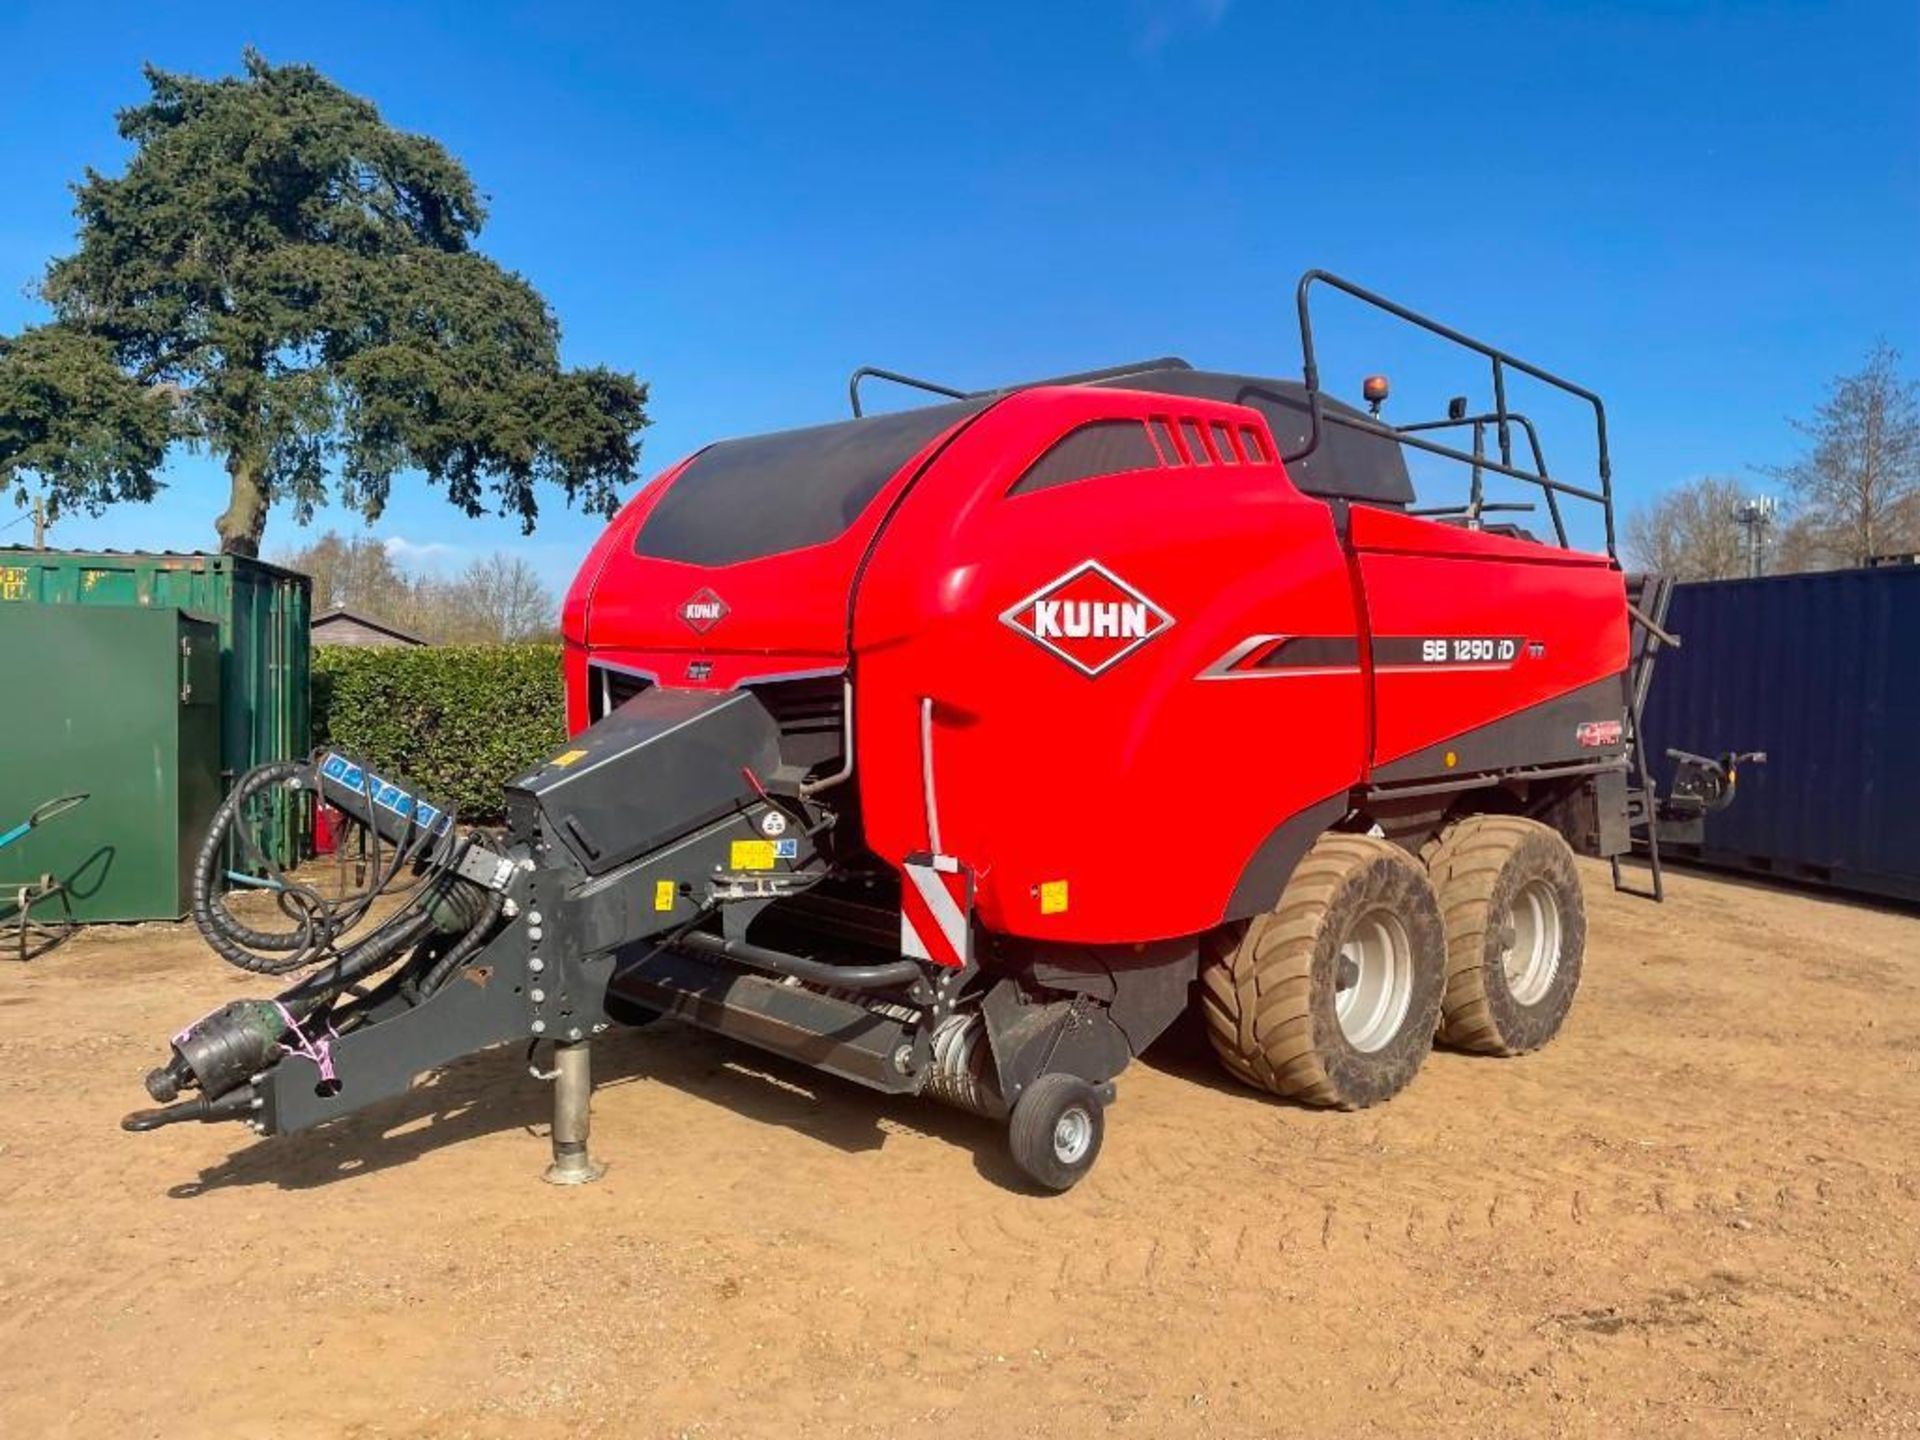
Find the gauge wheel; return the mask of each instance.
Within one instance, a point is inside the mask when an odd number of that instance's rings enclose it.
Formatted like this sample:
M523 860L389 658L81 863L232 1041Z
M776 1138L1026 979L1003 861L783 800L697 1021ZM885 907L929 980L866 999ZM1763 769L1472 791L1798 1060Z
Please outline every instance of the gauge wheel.
M1034 1081L1016 1103L1009 1122L1009 1144L1013 1160L1020 1170L1043 1188L1059 1193L1071 1188L1090 1171L1100 1152L1104 1129L1104 1105L1095 1087L1077 1076L1053 1071Z

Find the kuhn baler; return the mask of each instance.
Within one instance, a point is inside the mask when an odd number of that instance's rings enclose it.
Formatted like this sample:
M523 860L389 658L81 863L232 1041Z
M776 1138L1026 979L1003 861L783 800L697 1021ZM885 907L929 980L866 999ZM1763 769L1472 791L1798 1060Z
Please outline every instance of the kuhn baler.
M232 1116L269 1135L308 1128L404 1090L424 1071L502 1041L551 1041L558 1049L554 1179L586 1179L587 1043L610 1026L672 1016L888 1093L921 1093L1006 1122L1015 1161L1041 1186L1064 1190L1095 1162L1117 1075L1194 1004L1229 1070L1258 1087L1320 1105L1366 1107L1407 1085L1435 1040L1502 1055L1535 1049L1558 1031L1580 980L1586 927L1573 849L1619 858L1651 805L1634 722L1660 632L1657 584L1636 609L1614 551L1604 413L1597 395L1317 271L1300 284L1303 383L1209 372L1169 359L982 393L963 393L880 371L855 372L852 420L703 448L640 491L594 546L565 604L569 744L507 787L508 836L473 834L403 780L341 751L253 773L233 791L203 855L196 917L220 954L257 973L306 972L273 1000L238 1001L180 1033L130 1128ZM1492 408L1399 426L1383 418L1384 380L1367 381L1367 411L1334 402L1319 387L1308 299L1325 285L1471 350L1491 365ZM291 929L253 930L216 893L250 809L290 789L334 803L367 832L373 881L349 904L283 881ZM1506 398L1519 376L1587 402L1597 423L1598 479L1582 487L1548 475L1533 426ZM1410 450L1469 466L1469 498L1450 509L1416 506ZM938 391L941 404L862 416L860 382L878 377ZM1539 492L1545 536L1492 516L1534 506L1486 501L1489 475ZM1572 548L1561 508L1573 500L1600 506L1607 553ZM399 886L403 899L368 930L370 893Z

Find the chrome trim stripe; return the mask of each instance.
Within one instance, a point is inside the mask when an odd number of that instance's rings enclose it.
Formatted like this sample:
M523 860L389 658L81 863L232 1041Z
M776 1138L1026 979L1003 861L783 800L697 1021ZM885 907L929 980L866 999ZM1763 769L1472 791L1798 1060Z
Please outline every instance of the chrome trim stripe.
M1239 642L1194 678L1204 681L1231 681L1361 674L1361 665L1280 666L1239 670L1233 669L1252 654L1287 640L1323 637L1305 637L1286 634L1255 634ZM1356 637L1324 637L1342 639Z

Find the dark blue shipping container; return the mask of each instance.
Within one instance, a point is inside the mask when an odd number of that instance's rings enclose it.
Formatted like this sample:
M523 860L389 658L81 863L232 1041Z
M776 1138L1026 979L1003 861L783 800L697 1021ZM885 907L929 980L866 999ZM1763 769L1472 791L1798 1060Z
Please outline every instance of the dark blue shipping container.
M1673 768L1663 755L1669 746L1709 755L1728 750L1768 752L1766 765L1742 768L1737 796L1729 808L1706 818L1704 846L1670 848L1679 858L1909 900L1920 900L1920 565L1678 585L1667 620L1683 647L1660 658L1646 707L1644 729L1666 791Z

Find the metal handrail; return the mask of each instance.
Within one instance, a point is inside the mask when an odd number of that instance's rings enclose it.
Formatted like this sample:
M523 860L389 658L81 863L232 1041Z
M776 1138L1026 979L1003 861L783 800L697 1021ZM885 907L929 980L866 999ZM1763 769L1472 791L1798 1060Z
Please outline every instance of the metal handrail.
M1605 404L1598 393L1325 270L1311 269L1302 276L1295 289L1309 425L1305 446L1281 459L1289 465L1304 460L1318 449L1326 424L1341 425L1473 467L1476 478L1488 471L1542 488L1560 546L1571 548L1557 496L1567 495L1602 507L1607 555L1617 561L1617 538ZM1489 360L1495 409L1482 415L1396 426L1367 417L1329 412L1324 405L1311 314L1311 290L1321 284ZM1548 475L1537 431L1529 418L1507 406L1506 379L1511 369L1589 404L1595 416L1599 489L1570 484ZM955 400L981 399L1048 384L1085 384L1158 368L1192 368L1179 357L1162 358L985 390L969 391L874 366L859 366L848 379L848 395L853 416L864 417L859 388L864 379L879 379ZM1473 425L1476 447L1471 453L1424 437L1427 431ZM1513 427L1525 431L1535 465L1531 471L1514 465ZM1486 456L1479 442L1485 426L1495 429L1499 459Z
M864 418L859 392L861 381L869 378L883 380L954 399L980 399L1043 386L1085 384L1158 369L1192 369L1191 363L1178 356L1160 356L1144 360L1064 375L1048 377L980 390L966 391L874 366L860 366L849 377L848 392L854 418Z
M1282 458L1289 465L1305 459L1318 448L1324 425L1330 422L1367 432L1434 454L1544 487L1550 497L1555 493L1571 495L1601 505L1604 517L1607 555L1617 558L1611 467L1604 402L1595 392L1322 269L1307 270L1296 287L1296 306L1301 335L1304 385L1308 395L1309 433L1304 448ZM1356 416L1329 414L1323 405L1310 308L1311 289L1316 284L1324 285L1488 359L1492 368L1495 408L1488 420L1497 427L1501 458L1498 462L1409 434L1406 430ZM1569 484L1513 466L1511 428L1516 416L1506 405L1506 372L1509 368L1586 402L1595 413L1599 491Z
M1527 438L1535 472L1534 482L1541 484L1558 543L1563 548L1571 548L1564 521L1556 495L1556 482L1549 476L1537 430L1530 417L1514 410L1505 416L1508 423L1521 426ZM1399 434L1445 429L1471 425L1475 428L1476 502L1479 470L1485 468L1485 458L1480 453L1481 429L1488 424L1498 425L1501 417L1494 413L1414 423L1394 427ZM1511 437L1503 445L1503 458L1511 458ZM1479 510L1491 508L1480 504Z
M874 366L861 366L852 372L848 382L848 393L853 416L860 419L864 415L859 392L861 380L869 378L878 379L954 399L972 398L970 393L930 381Z

